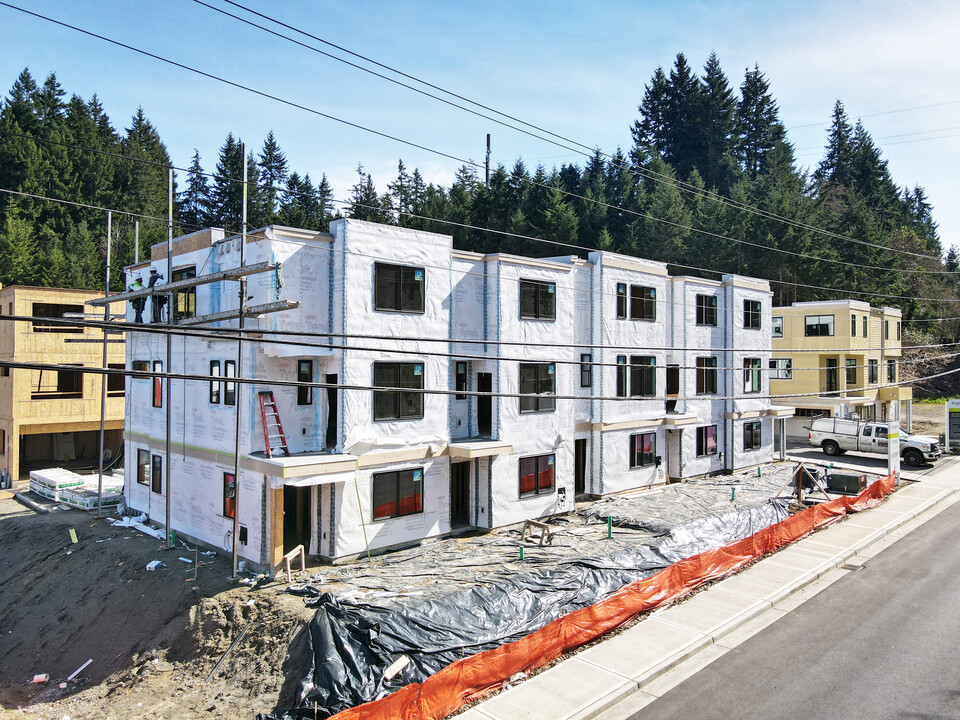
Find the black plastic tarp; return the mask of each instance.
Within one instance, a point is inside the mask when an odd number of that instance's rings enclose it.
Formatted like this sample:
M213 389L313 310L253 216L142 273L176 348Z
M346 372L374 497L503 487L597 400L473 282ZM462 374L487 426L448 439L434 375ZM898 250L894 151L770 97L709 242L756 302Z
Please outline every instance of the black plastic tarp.
M519 639L567 613L593 604L628 584L647 577L681 559L739 540L788 517L786 501L775 500L762 505L694 519L645 544L604 557L590 557L562 562L555 567L519 574L507 582L475 587L434 599L413 599L400 610L341 602L327 592L306 600L318 608L309 625L312 660L302 670L301 705L278 717L313 717L317 707L321 718L389 694L408 684L421 681L456 660ZM410 661L406 668L389 682L382 680L385 669L404 654ZM315 595L308 586L303 593Z

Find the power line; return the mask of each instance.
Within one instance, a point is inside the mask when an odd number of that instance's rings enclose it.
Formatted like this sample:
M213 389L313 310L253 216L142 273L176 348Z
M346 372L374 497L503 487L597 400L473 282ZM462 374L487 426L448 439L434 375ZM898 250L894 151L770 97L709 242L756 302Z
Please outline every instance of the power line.
M542 128L433 84L318 37L303 30L230 0L224 2L281 26L382 68L441 92L569 143L583 149L576 149L476 112L380 74L276 32L255 23L212 6L201 0L193 0L199 4L225 15L355 68L469 112L491 120L501 125L587 157L594 152L614 162L616 158L584 144ZM618 161L617 166L648 179L675 187L680 190L771 219L777 220L792 226L824 234L833 238L856 242L865 242L764 210L730 198L726 198L672 177L635 164L624 165ZM895 252L906 252L876 244L872 244L878 248ZM907 254L940 260L931 256L914 253ZM585 200L590 200L566 191L564 193Z
M4 6L101 40L202 76L257 95L366 132L470 166L479 168L480 164L352 122L250 87L198 69L84 29L19 7L6 2L0 2ZM889 247L845 236L774 215L747 205L740 205L741 209L840 239L898 254L935 260L939 262L939 258ZM659 222L667 222L661 218L600 202L604 206ZM700 196L720 202L726 200L696 187L695 192ZM565 195L589 202L599 202L587 197L561 190ZM664 176L681 190L686 184ZM705 232L695 228L673 224L694 232ZM530 179L531 184L554 189ZM632 171L643 173L648 171L634 167ZM734 242L742 242L731 238L724 238Z
M917 110L956 104L960 103L960 100L951 100L942 102L911 107L885 111L869 114L859 115L858 119L881 116ZM830 125L833 121L832 119L827 121L790 126L789 130Z

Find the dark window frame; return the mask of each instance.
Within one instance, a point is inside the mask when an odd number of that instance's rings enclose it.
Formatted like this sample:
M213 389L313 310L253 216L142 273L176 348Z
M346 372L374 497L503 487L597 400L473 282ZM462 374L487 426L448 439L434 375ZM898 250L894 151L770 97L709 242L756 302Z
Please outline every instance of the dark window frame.
M152 388L152 406L155 408L163 408L164 383L164 379L159 377L154 376ZM155 359L152 363L152 370L154 373L163 372L163 362Z
M297 379L298 383L305 382L312 383L314 374L313 359L298 359L297 364ZM308 386L297 385L297 406L309 406L313 404L313 388Z
M862 338L868 338L868 315L863 315L862 318Z
M592 376L593 372L592 357L592 353L581 353L580 358L580 388L587 388L592 387Z
M744 451L761 449L762 445L762 422L758 420L744 422L743 431L743 449Z
M521 319L531 319L549 321L555 321L557 312L556 293L556 282L542 280L523 279L519 280L519 309ZM527 296L532 296L532 309L530 305L530 300Z
M856 387L857 383L857 374L859 367L856 359L848 358L845 361L844 371L845 369L845 383L849 389L849 387Z
M468 398L466 394L468 382L468 366L466 361L455 361L455 392L456 390L455 400L464 400Z
M30 400L41 400L54 399L59 400L83 398L84 374L82 370L76 370L71 368L83 368L82 364L67 364L57 365L57 370L45 369L37 370L37 385L31 391ZM56 371L56 389L44 389L53 387L44 385L44 372L49 374Z
M416 467L406 469L375 473L371 476L371 515L374 522L415 515L423 514L423 489L425 472L423 467ZM393 490L393 510L378 515L378 508L385 507L384 503L376 504L378 495L391 494L389 490ZM405 481L411 489L417 490L412 494L402 495ZM409 508L409 503L405 503L409 498L413 498L413 507Z
M644 433L637 433L629 435L629 468L634 469L656 465L656 432L646 432ZM650 450L644 450L644 444L646 440L650 440Z
M209 384L208 400L209 404L215 404L219 405L221 401L221 360L210 360L209 365L209 373L211 377Z
M382 312L392 312L418 314L425 314L426 276L425 267L401 265L377 262L374 266L374 310ZM412 304L407 296L408 287L419 293ZM386 277L388 273L395 273L393 278ZM391 293L390 285L394 286Z
M696 294L696 325L718 327L718 300L716 295Z
M32 317L54 319L63 318L66 313L74 313L83 314L84 308L83 304L55 303L48 303L32 302L31 307ZM41 321L34 320L31 324L33 332L61 333L80 334L84 333L84 327L73 325L45 324Z
M150 486L151 482L151 454L149 449L141 448L137 448L137 475L136 479L137 483L141 485Z
M657 389L656 376L657 365L655 356L630 356L630 397L655 397Z
M770 379L783 380L793 380L792 358L770 358L769 363Z
M372 370L374 387L399 388L392 390L374 390L372 414L374 422L387 422L424 419L424 392L425 364L421 362L374 362ZM392 370L395 380L383 377L389 375ZM409 378L419 378L418 384L414 384Z
M628 311L628 292L626 283L616 283L616 297L617 319L626 319Z
M835 334L835 317L832 313L828 315L811 315L805 316L804 337L833 337Z
M696 451L697 457L707 457L717 455L719 451L718 434L718 424L713 424L697 427L696 442ZM712 450L710 450L709 439L708 435L710 430L712 430Z
M630 320L656 321L657 315L656 287L637 285L630 285L629 294Z
M772 338L783 338L784 334L783 325L784 325L782 316L772 316L771 321L771 334Z
M126 393L126 374L111 373L106 376L107 382L107 397L124 397ZM125 363L108 363L108 369L119 370L126 371Z
M896 376L897 374L897 364L896 360L892 359L887 359L887 383L893 383L897 382Z
M172 292L172 308L174 321L196 317L196 286ZM190 266L173 270L171 274L171 283L183 280L192 279L196 278L196 266Z
M222 396L224 406L236 406L237 400L236 365L236 360L225 360L223 364L223 370L224 384ZM226 380L226 378L234 378L234 381Z
M521 499L556 493L556 457L555 453L541 455L521 457L518 461L518 494ZM524 492L524 477L530 473L524 474L524 465L528 466L533 462L533 488ZM544 480L545 476L548 480Z
M556 364L551 362L539 362L535 363L520 363L518 378L519 401L519 412L522 414L552 412L556 411ZM524 387L532 381L534 388ZM529 374L532 369L534 373L534 377L530 379ZM524 378L525 371L529 377Z
M868 359L868 384L877 384L879 381L879 361L876 359Z
M712 395L718 393L718 368L716 356L696 357L696 395Z
M758 330L762 329L762 304L760 300L747 299L743 299L743 325L745 329L754 329Z
M163 456L154 454L151 457L151 491L157 494L163 494Z

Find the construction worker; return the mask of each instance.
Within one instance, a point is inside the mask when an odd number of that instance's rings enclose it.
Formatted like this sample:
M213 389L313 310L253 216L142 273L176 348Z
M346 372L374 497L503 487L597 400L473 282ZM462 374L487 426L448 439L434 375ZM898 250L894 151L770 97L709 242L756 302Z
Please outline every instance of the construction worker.
M162 323L162 312L167 302L167 297L160 295L152 295L152 323ZM159 281L164 279L163 275L159 274L155 268L151 268L150 272L150 276L148 280L148 288L154 288Z
M134 298L131 302L135 312L135 323L142 323L143 321L142 314L145 303L145 297L140 297L138 298ZM131 291L136 291L143 290L144 288L141 277L137 276L129 289Z

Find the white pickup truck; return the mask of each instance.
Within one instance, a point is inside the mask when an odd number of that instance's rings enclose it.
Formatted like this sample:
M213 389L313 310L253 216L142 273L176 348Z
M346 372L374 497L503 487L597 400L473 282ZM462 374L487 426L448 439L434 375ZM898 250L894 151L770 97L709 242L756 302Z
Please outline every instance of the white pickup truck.
M881 422L867 422L837 418L818 418L811 423L808 436L810 444L821 448L828 455L834 456L850 451L868 452L888 454L888 426ZM941 448L937 439L928 436L910 435L901 430L899 435L901 456L906 465L915 467L939 459L941 455Z

